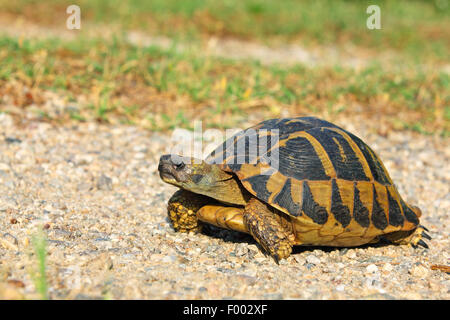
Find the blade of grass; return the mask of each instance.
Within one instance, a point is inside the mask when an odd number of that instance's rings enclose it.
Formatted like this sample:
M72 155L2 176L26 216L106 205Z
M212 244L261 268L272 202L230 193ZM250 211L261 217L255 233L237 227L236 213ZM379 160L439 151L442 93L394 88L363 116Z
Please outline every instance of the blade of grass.
M32 276L35 286L36 290L39 294L42 300L48 300L48 289L46 273L46 255L47 253L46 248L47 244L47 240L40 227L36 234L32 238L32 242L35 256L37 261L37 269Z

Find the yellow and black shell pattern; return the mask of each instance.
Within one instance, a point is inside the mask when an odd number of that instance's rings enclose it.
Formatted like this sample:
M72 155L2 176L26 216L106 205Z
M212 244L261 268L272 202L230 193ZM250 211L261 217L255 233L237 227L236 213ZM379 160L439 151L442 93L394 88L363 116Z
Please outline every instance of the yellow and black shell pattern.
M419 223L420 210L406 204L399 194L382 162L372 149L356 136L329 122L313 117L301 117L297 118L271 119L236 134L211 153L206 162L219 164L224 171L233 172L251 194L301 222L299 232L307 232L320 229L320 237L330 236L330 241L335 239L335 234L345 234L345 237L355 237L372 238L377 235L390 233L395 231L415 229ZM251 146L256 144L256 151ZM268 163L267 158L273 161Z

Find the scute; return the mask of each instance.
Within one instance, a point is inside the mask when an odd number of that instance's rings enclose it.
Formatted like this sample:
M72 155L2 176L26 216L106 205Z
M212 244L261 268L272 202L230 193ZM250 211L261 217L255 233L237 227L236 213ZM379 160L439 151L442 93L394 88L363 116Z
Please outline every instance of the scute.
M350 209L346 206L344 205L341 197L339 188L338 187L335 179L333 179L332 182L332 190L331 211L335 218L344 228L348 226L351 220L351 218Z
M328 213L325 207L321 206L314 198L309 185L305 180L303 183L303 200L302 211L310 218L316 223L321 225L325 224L328 220Z
M297 137L287 140L285 146L279 148L279 162L273 164L279 168L279 172L287 177L290 177L297 180L329 180L330 178L325 171L321 161L313 147L306 137Z
M387 171L379 158L378 158L373 150L359 138L352 134L348 132L346 132L357 145L363 154L370 168L373 177L375 181L379 182L386 185L393 185L392 181Z
M270 177L270 175L256 175L243 179L242 180L243 183L245 187L245 185L250 184L251 188L248 188L256 197L267 202L271 194L266 188L267 182Z
M340 128L335 125L331 123L321 119L313 117L300 117L296 118L273 119L264 121L251 128L260 129L272 130L276 129L279 130L280 139L282 139L293 133L301 131L305 131L314 128L322 127L333 128Z
M349 143L339 132L322 127L320 128L313 128L307 132L314 137L324 148L336 171L337 178L353 181L369 181L371 178L366 176L363 166L355 152Z
M295 216L301 215L301 208L298 203L295 202L292 197L291 180L292 179L288 178L280 192L276 195L272 201L274 205L275 204L283 208L286 208L288 212Z
M369 211L368 209L361 200L360 195L360 191L357 186L357 184L355 181L354 186L354 216L353 216L357 223L363 228L367 228L370 224Z

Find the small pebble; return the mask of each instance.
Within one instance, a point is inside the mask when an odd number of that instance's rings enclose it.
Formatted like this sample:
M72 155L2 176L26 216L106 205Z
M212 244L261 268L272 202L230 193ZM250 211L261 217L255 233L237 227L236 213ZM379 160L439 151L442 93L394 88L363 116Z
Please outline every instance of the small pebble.
M311 264L318 265L320 264L320 259L313 255L309 255L306 257L306 261Z
M240 257L248 253L249 250L248 249L246 245L247 244L238 244L236 247L235 251L235 255L239 257Z
M375 273L378 271L378 267L375 264L371 264L366 267L366 271L369 273Z
M409 273L415 277L421 277L421 278L425 277L429 274L429 270L425 267L421 265L417 266L415 266L410 269L409 272Z
M391 272L393 270L393 266L389 263L385 263L387 264L384 264L383 269L384 271Z
M97 188L100 190L112 190L112 179L103 174L99 177L97 184Z
M167 263L171 263L176 261L177 259L177 257L172 255L168 256L165 256L162 260L162 262Z
M338 291L343 292L345 289L345 285L339 285L337 286L336 287L336 291Z
M306 262L306 259L301 255L297 254L293 256L295 257L294 258L297 263L297 264L302 265Z

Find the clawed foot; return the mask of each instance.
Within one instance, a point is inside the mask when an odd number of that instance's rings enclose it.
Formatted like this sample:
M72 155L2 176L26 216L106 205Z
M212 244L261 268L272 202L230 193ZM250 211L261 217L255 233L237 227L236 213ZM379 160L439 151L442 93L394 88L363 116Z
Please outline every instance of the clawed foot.
M173 226L176 231L183 232L200 232L202 228L202 223L198 221L197 212L207 201L203 197L184 190L179 190L171 197L168 203L168 214Z
M399 231L384 235L383 238L393 243L405 245L410 245L416 248L419 246L421 246L425 248L429 248L428 244L423 239L431 240L431 237L425 232L428 231L429 233L429 230L420 224L417 228L409 231Z
M410 240L409 238L409 243L415 248L419 245L428 249L429 247L425 241L423 240L425 239L429 240L433 239L424 231L429 231L428 229L421 225L418 226L418 227L413 234L412 233Z

